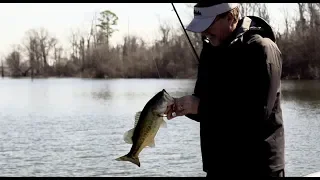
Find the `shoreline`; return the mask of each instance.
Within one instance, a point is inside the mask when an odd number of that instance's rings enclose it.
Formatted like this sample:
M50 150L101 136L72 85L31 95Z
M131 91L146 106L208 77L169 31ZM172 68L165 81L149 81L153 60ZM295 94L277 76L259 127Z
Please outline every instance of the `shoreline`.
M155 77L101 77L97 78L91 77L71 76L36 76L32 78L29 76L21 76L17 77L11 76L3 76L5 77L0 77L2 79L6 78L7 79L48 79L52 78L59 79L73 79L71 78L78 79L99 80L103 80L122 79L155 79L174 80L196 80L196 77L185 78L181 77L172 78L162 77L161 78ZM288 81L286 80L293 81L304 81L308 80L317 81L320 79L303 78L291 77L284 77L280 79L283 80Z

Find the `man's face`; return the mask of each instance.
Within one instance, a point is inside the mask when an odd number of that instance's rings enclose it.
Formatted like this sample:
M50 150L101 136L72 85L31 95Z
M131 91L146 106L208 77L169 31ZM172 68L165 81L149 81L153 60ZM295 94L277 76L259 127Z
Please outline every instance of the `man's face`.
M202 35L207 37L212 45L214 46L218 46L231 34L235 27L234 24L233 16L230 14L227 15L227 16L220 18L216 18L210 26L205 31L201 33Z

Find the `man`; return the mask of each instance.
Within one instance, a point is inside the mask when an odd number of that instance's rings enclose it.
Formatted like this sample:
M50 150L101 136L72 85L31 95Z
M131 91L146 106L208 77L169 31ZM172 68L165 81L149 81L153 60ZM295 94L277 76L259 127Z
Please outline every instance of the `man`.
M194 7L194 18L186 29L193 32L200 33L203 37L203 48L200 55L200 60L198 68L198 75L195 87L194 94L176 98L174 104L167 108L168 119L184 115L193 120L200 122L201 150L202 154L203 168L208 177L214 175L218 176L222 174L239 176L248 175L254 175L270 177L284 177L284 131L280 101L280 83L282 63L281 53L275 42L275 36L271 28L262 18L250 16L239 19L239 8L237 4L227 3L199 2Z

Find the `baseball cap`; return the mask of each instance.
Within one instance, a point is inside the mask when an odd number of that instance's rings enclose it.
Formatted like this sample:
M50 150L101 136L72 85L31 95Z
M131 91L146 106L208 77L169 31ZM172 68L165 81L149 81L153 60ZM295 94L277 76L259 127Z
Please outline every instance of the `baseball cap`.
M222 14L235 8L238 7L238 3L214 3L213 5L204 7L195 5L194 8L194 18L186 28L186 30L198 33L205 31L212 23L215 20L216 16Z

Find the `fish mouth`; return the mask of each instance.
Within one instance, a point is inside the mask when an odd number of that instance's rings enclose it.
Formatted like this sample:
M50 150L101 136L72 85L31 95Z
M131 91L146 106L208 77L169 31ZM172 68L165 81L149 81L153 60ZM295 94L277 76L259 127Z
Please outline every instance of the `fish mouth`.
M156 116L163 117L167 117L167 115L163 113L161 113Z

